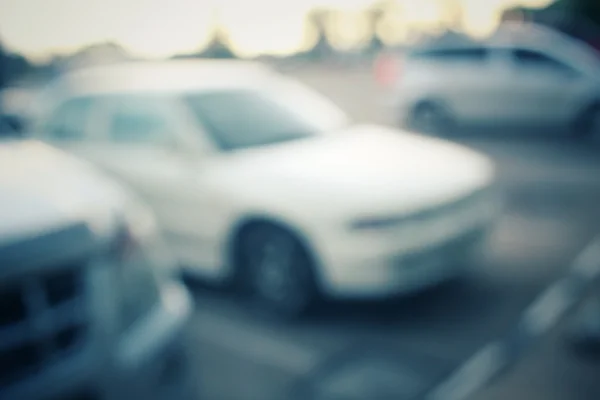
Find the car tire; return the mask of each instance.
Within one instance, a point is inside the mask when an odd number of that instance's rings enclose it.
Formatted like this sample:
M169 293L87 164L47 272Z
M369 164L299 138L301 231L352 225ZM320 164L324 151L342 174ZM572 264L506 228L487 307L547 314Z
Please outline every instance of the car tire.
M577 120L574 128L576 136L581 138L600 143L600 102L596 102L585 109Z
M596 295L585 303L582 307L574 313L573 318L568 326L567 333L567 338L573 349L579 354L599 358L600 354L600 295Z
M307 249L296 236L286 229L270 223L261 223L252 225L243 231L239 241L238 256L240 271L241 285L245 293L250 296L251 304L261 312L265 312L269 315L285 319L296 318L306 313L314 303L317 297L317 293L313 271L314 265L312 258Z
M425 134L439 136L446 136L454 133L455 128L455 124L454 120L447 109L433 102L423 102L416 105L412 110L408 118L408 125L409 129Z

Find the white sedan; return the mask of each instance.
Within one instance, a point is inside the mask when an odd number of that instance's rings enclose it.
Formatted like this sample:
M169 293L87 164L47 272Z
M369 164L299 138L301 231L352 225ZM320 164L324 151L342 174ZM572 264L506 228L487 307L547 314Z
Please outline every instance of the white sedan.
M337 297L369 297L411 292L438 283L458 274L465 256L472 250L498 214L493 165L486 157L456 144L375 125L357 125L327 99L295 81L258 65L235 61L174 61L131 63L85 69L68 73L50 86L36 107L37 125L34 135L96 163L135 189L153 208L175 253L190 273L219 282L239 282L255 299L272 310L289 315L305 310L321 294Z

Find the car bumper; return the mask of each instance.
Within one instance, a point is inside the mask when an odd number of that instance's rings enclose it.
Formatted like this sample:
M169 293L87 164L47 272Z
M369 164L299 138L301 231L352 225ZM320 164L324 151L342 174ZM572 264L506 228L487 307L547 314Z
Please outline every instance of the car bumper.
M322 286L325 295L337 298L380 298L392 296L409 294L433 286L460 276L466 272L473 259L477 254L489 231L489 226L484 226L468 230L442 242L422 247L415 251L406 252L399 254L392 249L385 252L375 251L369 246L365 246L360 255L353 262L346 261L342 264L326 272Z
M106 400L121 399L134 395L147 400L182 400L191 397L190 388L191 383L189 367L186 355L186 328L192 312L192 303L189 293L181 284L172 283L162 289L162 302L152 313L138 324L120 340L116 354L114 374L110 374L110 381L105 392Z
M184 399L189 385L184 352L186 328L192 312L192 300L186 289L180 283L170 283L161 288L161 300L151 312L143 318L128 332L115 338L110 332L110 327L103 324L93 336L93 342L76 354L33 376L6 390L0 390L0 399L15 400L25 399L32 400L119 400L134 396L141 399L157 400L168 399Z

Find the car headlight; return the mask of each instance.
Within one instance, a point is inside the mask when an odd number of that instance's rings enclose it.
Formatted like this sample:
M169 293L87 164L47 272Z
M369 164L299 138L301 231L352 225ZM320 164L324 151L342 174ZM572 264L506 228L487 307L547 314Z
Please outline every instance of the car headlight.
M117 265L115 277L115 291L119 298L120 326L122 330L127 330L141 317L149 313L160 301L160 286L168 277L173 269L171 259L165 252L152 214L142 207L126 210L123 222L120 227L113 243L113 259Z
M502 188L496 183L492 183L465 196L454 201L419 211L403 215L367 215L353 220L348 224L349 230L368 231L382 231L400 226L406 226L407 223L417 223L429 220L433 218L437 219L441 216L446 218L450 223L453 218L455 223L459 223L463 220L470 220L474 218L477 220L488 219L496 216L501 212L504 207L505 201L505 194Z
M383 230L396 227L406 219L402 217L366 217L364 218L356 219L349 224L349 228L352 230L365 231L374 231Z
M153 268L157 268L157 273L162 277L169 279L176 275L177 271L175 260L162 237L161 232L156 222L154 215L150 209L141 203L136 201L130 201L125 209L123 217L132 239L143 252L148 264Z

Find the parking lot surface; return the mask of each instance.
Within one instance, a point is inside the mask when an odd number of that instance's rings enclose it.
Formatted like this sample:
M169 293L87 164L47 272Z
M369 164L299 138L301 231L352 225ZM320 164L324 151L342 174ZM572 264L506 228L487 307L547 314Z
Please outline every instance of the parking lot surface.
M562 137L481 131L452 139L488 154L497 162L500 182L506 193L505 212L486 245L484 253L464 278L413 296L378 302L331 302L324 304L305 320L289 323L276 322L254 312L234 295L192 283L198 309L190 331L192 353L201 389L198 398L221 400L254 399L390 399L413 398L444 378L481 348L511 331L528 305L547 287L566 273L577 256L599 233L600 220L600 147ZM475 399L518 398L559 400L600 398L600 384L597 379L599 365L578 360L564 348L559 331L553 331L531 350L516 367L485 390L474 395ZM381 106L385 92L375 87L368 71L299 69L289 72L334 99L360 121L386 123L392 120Z

